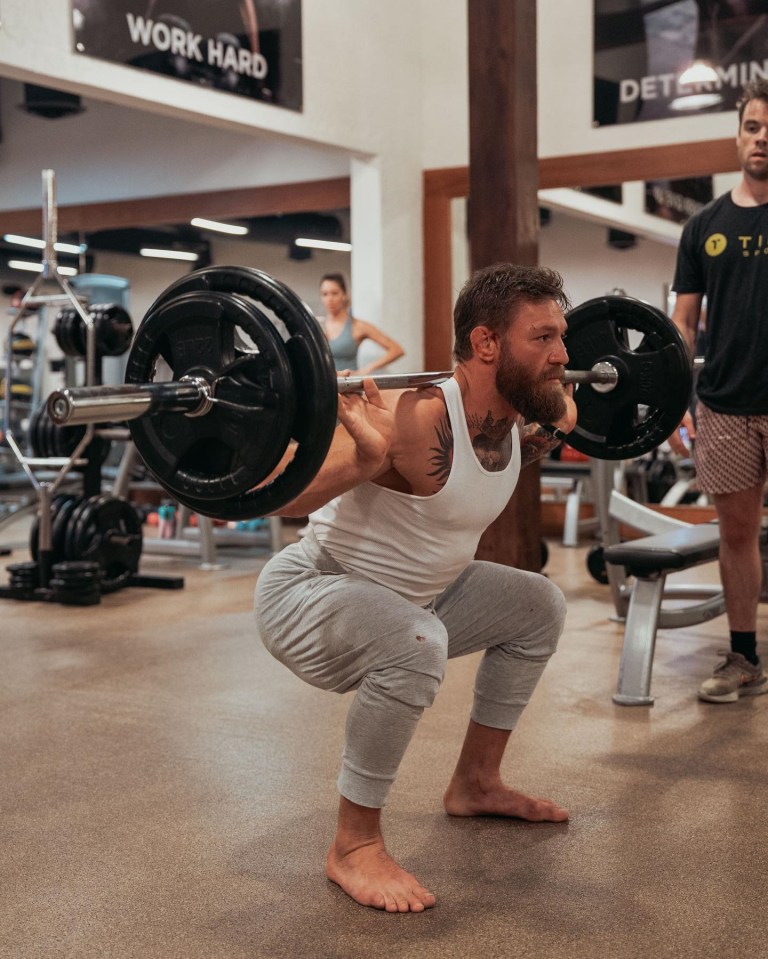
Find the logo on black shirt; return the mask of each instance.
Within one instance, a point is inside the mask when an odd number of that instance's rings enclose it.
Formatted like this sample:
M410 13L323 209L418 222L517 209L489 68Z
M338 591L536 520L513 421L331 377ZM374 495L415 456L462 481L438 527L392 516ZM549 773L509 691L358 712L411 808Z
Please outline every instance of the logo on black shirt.
M705 241L704 248L707 255L711 257L716 257L723 253L727 246L727 240L724 234L720 233L716 233L709 236Z

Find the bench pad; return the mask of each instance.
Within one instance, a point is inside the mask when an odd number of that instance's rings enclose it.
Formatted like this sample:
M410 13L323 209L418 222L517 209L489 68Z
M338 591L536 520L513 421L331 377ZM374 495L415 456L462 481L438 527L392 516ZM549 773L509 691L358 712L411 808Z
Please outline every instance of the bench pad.
M719 526L715 523L701 523L605 547L604 558L607 563L624 566L629 574L637 577L649 576L668 571L684 569L717 559L719 550Z

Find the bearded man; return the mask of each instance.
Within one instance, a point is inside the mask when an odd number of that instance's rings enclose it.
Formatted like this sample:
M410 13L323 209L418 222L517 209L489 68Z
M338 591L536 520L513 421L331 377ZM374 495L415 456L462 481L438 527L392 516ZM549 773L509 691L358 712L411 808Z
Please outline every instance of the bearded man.
M269 560L257 583L255 610L260 636L267 649L301 679L324 690L352 694L338 785L340 795L337 829L326 860L326 875L358 903L390 912L421 912L435 904L435 896L387 853L380 816L400 763L424 709L432 704L449 658L484 651L475 680L473 707L456 767L442 799L446 813L456 816L497 815L536 821L564 822L569 813L550 800L529 797L502 782L500 767L507 742L557 644L564 625L565 601L560 590L542 575L473 559L481 534L508 504L522 467L547 453L577 422L571 387L563 385L567 300L560 275L549 269L502 264L475 272L459 295L454 313L456 367L452 377L433 387L380 393L369 379L363 395L339 394L338 427L328 457L314 481L281 515L310 516L310 533Z

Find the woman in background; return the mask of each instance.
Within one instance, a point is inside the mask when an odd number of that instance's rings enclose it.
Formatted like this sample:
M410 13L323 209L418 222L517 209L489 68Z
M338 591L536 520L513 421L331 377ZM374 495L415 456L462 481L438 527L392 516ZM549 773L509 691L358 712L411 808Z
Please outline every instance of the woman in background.
M400 344L372 324L352 316L349 310L349 299L345 279L341 273L327 273L321 278L320 293L326 315L321 322L333 356L336 370L349 370L355 375L368 375L383 368L404 355L404 351ZM358 348L367 339L381 348L376 357L358 368Z

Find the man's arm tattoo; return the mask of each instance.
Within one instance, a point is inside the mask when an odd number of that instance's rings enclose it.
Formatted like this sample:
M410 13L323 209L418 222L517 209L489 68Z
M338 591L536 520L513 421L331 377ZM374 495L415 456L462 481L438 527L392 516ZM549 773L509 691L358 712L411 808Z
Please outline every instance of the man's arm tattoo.
M436 478L441 488L447 481L451 467L453 444L452 432L449 419L446 415L436 427L437 441L437 446L430 448L431 455L430 461L434 468L427 476Z
M561 441L537 423L531 423L524 427L521 434L521 468L542 458L559 445Z

